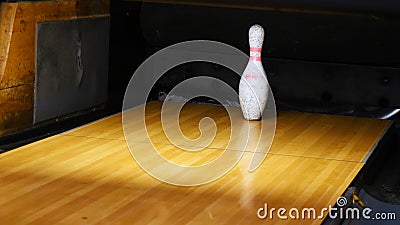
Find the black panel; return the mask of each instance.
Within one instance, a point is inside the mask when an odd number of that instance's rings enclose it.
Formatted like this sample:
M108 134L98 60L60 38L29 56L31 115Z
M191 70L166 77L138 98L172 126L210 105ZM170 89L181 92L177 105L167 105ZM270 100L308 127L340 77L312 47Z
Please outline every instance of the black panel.
M109 16L103 17L37 23L36 69L35 88L34 123L42 122L51 119L63 116L102 104L106 104L107 98L108 56L109 48Z
M141 12L141 19L142 27L147 43L154 46L164 47L178 42L201 39L221 41L236 47L246 52L248 51L247 32L250 26L255 23L261 24L266 29L266 37L264 51L264 56L272 58L294 59L312 61L370 65L376 65L400 67L400 58L398 54L400 50L400 19L387 19L365 15L303 13L299 12L285 12L262 10L238 9L228 8L144 3Z
M247 33L250 26L255 23L261 24L266 29L266 35L263 53L263 64L266 69L277 103L281 106L304 111L338 113L356 115L366 115L379 117L389 111L388 107L400 107L400 96L396 93L400 86L400 29L400 21L398 17L384 13L380 16L356 13L360 10L373 6L357 2L353 3L364 5L351 11L341 10L335 7L336 13L295 11L264 10L168 4L157 4L146 2L141 7L140 21L147 48L154 51L179 42L191 40L214 40L229 44L247 53L249 50ZM210 76L229 76L226 71L212 71L212 66L198 64L190 67L191 71L209 70ZM160 88L178 81L173 78L179 75L169 75L168 81L163 85L161 80ZM175 73L188 73L187 68ZM301 7L295 4L288 5L289 8ZM396 11L396 3L391 10ZM307 1L296 1L300 4ZM331 7L329 2L324 6Z
M109 90L108 105L113 111L120 111L122 107L122 100L128 83L131 77L139 65L145 60L146 52L146 46L141 29L140 18L141 2L111 1L111 16L110 39L110 57L109 62L110 66L109 77L109 82L108 86Z

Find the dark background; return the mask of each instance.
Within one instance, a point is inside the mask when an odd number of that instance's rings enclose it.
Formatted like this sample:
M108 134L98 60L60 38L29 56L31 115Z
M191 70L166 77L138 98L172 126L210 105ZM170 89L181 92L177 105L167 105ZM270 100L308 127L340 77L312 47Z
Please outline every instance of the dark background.
M278 107L304 111L363 116L382 118L400 105L400 96L397 91L400 86L400 27L399 4L394 1L355 1L351 3L340 1L325 1L321 4L316 1L264 1L246 1L260 7L256 9L247 6L223 7L194 6L187 4L157 4L146 2L111 1L110 77L110 97L117 108L120 104L127 82L139 64L148 56L169 45L190 40L213 40L229 44L247 53L249 51L247 33L250 26L255 23L262 25L266 32L263 54L263 61ZM168 72L158 83L149 99L156 99L159 92L167 92L189 73L193 76L197 71L206 72L211 76L229 77L229 71L217 66L205 63L194 63ZM238 80L231 81L238 84Z

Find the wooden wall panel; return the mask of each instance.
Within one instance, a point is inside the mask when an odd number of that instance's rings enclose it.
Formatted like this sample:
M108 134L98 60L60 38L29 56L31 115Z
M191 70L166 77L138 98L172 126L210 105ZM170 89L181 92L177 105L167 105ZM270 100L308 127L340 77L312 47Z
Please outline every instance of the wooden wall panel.
M92 17L108 15L110 6L109 0L65 0L63 1L48 1L34 2L12 3L2 3L1 7L0 42L0 112L2 113L0 117L0 135L21 129L29 127L33 125L33 100L35 73L35 51L36 23L43 22L72 19L84 17ZM4 113L10 113L15 116L9 117Z

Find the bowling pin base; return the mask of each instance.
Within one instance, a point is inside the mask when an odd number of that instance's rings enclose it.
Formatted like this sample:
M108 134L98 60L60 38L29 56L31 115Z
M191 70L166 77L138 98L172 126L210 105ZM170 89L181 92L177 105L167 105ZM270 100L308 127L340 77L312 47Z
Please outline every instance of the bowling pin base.
M245 118L246 120L251 121L260 121L261 120L261 116L260 118Z
M253 108L247 104L245 105L242 101L241 106L241 107L244 119L251 121L256 121L261 120L262 114L258 108L256 105L257 108Z
M259 80L259 83L252 87L242 78L241 82L239 84L239 99L242 112L245 119L250 121L255 120L260 120L264 111L268 97L268 84L265 78Z

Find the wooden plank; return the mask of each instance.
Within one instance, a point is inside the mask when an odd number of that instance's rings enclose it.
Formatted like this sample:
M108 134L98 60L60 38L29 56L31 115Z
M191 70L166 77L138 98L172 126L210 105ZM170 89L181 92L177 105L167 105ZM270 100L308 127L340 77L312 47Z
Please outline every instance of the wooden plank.
M317 114L303 113L279 112L277 130L271 152L278 154L303 156L330 159L345 160L358 162L362 162L384 133L391 122L387 120L382 120L367 118L344 116L340 116ZM283 122L279 123L280 119L293 121L291 124Z
M133 159L122 137L121 118L119 114L101 120L74 130L42 140L0 155L0 193L8 193L0 196L0 221L6 221L11 224L79 224L83 223L96 224L293 224L293 220L278 220L276 214L272 219L260 220L257 216L257 210L266 203L271 208L314 208L318 212L323 208L333 206L336 200L345 190L363 166L359 159L349 160L346 149L332 148L341 157L335 158L327 154L327 159L314 152L321 151L331 151L325 147L339 140L341 146L351 146L365 152L369 151L369 145L360 144L358 139L371 140L378 140L384 129L377 126L372 133L366 132L371 124L380 125L384 128L389 125L387 121L290 112L278 112L277 137L269 154L259 169L252 173L247 172L253 152L245 152L243 158L235 168L216 182L196 187L179 187L160 182L144 172ZM156 147L163 156L179 164L197 165L212 161L223 152L221 148L207 148L201 152L195 153L186 152L168 143L157 143ZM189 131L203 115L212 116L227 126L228 116L217 106L190 104L181 112L181 129ZM156 136L160 128L156 119L159 115L160 103L155 102L148 105L148 131ZM336 137L335 129L341 132L349 127L349 123L355 128L351 135L344 132L342 137ZM302 224L319 224L323 219L301 219ZM299 147L285 143L293 143L304 140L305 144ZM303 150L316 148L316 143L326 146L310 152ZM136 147L143 146L144 141L133 142ZM310 142L304 138L305 134L309 134ZM326 132L316 132L326 128ZM225 134L217 137L225 139ZM332 136L332 141L324 135ZM281 151L291 151L290 155ZM226 150L233 153L237 150ZM315 142L315 136L320 138ZM340 151L345 151L342 157ZM316 122L311 123L313 117Z

